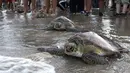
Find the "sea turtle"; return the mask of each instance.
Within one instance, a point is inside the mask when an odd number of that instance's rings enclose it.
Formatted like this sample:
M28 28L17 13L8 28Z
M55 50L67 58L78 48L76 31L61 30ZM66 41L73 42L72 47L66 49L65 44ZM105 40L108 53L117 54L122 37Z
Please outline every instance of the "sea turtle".
M24 5L17 5L16 7L16 11L19 13L23 13L24 11Z
M36 18L43 18L47 17L46 12L45 14L42 10L38 10L40 11L36 12Z
M59 17L58 17L53 20L49 23L45 29L46 30L52 30L61 31L65 31L78 32L87 32L88 30L82 28L76 27L74 22L66 17L65 16L61 16Z
M86 32L82 33L78 33L75 35L69 38L64 44L53 47L48 47L38 48L39 51L49 52L55 54L65 54L71 56L82 58L86 63L91 64L106 64L111 62L109 61L115 60L119 58L121 58L121 54L125 52L128 52L128 50L123 48L118 44L115 42L104 36L101 36L94 32Z

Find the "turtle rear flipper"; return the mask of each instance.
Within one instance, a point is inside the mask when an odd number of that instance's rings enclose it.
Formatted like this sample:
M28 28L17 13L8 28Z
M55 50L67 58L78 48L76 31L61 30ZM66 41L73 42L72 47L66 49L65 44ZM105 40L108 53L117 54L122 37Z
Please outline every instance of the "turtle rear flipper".
M41 48L37 48L38 51L43 52L48 52L52 54L61 55L65 55L64 50L65 49L60 49L57 47L52 46L50 47L45 47L47 46Z
M84 63L91 64L109 64L108 59L105 57L98 55L94 53L86 53L82 55L83 62L84 61L86 62Z

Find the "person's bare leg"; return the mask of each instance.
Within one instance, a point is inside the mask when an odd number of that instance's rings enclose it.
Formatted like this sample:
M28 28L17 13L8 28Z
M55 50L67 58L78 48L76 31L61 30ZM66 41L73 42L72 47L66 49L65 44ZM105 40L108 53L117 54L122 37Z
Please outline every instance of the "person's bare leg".
M99 0L99 7L101 11L101 13L104 8L104 0Z
M125 14L126 14L127 9L128 5L129 4L123 4L123 8L122 13Z
M45 0L46 12L47 13L49 13L50 7L50 0Z
M87 5L86 7L87 3L86 0L84 0L84 10L86 10L86 9Z
M36 0L32 0L32 11L36 11Z
M85 6L86 16L90 15L89 14L92 6L92 0L86 0L85 3L86 1L85 5L86 7Z
M11 10L15 11L16 10L15 5L15 0L12 0L13 8L12 6L13 9Z
M32 18L35 18L36 16L36 0L32 0L32 10L31 8L32 14Z
M86 7L86 11L90 12L92 5L92 0L86 0L86 5L87 3Z
M58 0L52 0L52 6L53 10L52 8L54 15L56 13L57 1Z
M103 16L104 6L104 0L99 0L99 16Z
M120 12L120 10L121 4L117 3L116 6L116 13L119 14Z
M23 0L24 8L24 13L26 14L28 10L28 0Z
M130 14L130 7L128 7L128 14Z
M42 11L45 12L46 8L45 4L43 7L42 5Z
M8 3L9 5L8 9L11 10L11 2Z

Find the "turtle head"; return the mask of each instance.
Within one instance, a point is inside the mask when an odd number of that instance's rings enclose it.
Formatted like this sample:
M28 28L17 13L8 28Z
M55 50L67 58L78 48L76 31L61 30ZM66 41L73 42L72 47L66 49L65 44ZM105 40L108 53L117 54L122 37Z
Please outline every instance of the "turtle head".
M77 45L74 43L66 43L64 47L65 48L65 52L68 56L69 55L77 57L81 57L82 55L82 54L78 49Z
M57 22L53 23L53 25L54 29L59 30L65 30L66 29L65 25L60 22Z
M65 44L65 51L68 52L74 52L76 49L76 45L73 43L69 43Z

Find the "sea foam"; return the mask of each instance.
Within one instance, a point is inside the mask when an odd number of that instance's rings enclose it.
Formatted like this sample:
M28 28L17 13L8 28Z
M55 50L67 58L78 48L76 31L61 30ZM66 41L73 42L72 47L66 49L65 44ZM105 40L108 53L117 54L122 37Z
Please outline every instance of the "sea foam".
M0 56L0 73L55 73L55 68L51 65L48 64L44 62L36 62L29 59L20 58L8 57L4 56Z

